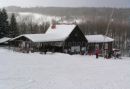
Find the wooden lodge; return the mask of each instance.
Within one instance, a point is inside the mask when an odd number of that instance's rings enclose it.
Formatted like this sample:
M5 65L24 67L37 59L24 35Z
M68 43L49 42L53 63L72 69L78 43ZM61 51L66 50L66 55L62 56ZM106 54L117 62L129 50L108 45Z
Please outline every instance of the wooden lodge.
M104 53L109 52L107 51L112 51L113 45L113 41L115 40L111 38L103 35L84 35L80 29L77 25L69 25L63 24L65 25L58 24L60 25L54 25L50 26L48 30L47 30L45 34L26 34L18 36L10 40L10 45L16 47L14 48L18 48L19 51L23 51L30 52L28 51L37 52L44 52L48 51L55 52L73 53L87 53L94 56L96 48L97 49L99 49L101 54Z
M69 53L69 52L74 53L80 53L82 49L83 50L86 50L86 45L87 47L88 42L84 35L80 29L77 25L54 25L50 26L48 30L47 30L45 34L27 34L21 35L10 40L10 45L19 48L19 50L30 51L34 52L35 51L39 51L43 52L48 51L60 52L64 52Z

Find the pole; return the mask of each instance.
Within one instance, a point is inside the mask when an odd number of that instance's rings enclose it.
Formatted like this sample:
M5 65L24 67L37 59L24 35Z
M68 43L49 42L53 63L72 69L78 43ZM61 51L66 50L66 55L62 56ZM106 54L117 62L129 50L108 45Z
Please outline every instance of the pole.
M130 58L130 42L128 42L128 48L129 52L128 53ZM129 20L128 21L130 26L130 15L129 17Z
M102 51L104 49L105 45L105 41L106 37L108 34L111 23L113 20L112 18L114 13L114 9L113 7L109 20L106 30L106 32L104 38L103 46L102 47ZM104 55L103 55L105 59L105 53L107 52L103 52Z

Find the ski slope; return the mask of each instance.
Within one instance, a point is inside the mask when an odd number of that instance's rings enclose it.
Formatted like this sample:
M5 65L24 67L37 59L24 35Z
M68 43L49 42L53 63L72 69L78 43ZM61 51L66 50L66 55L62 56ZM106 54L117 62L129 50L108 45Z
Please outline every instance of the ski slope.
M75 19L66 20L65 18L67 17L63 16L51 16L37 13L27 12L8 12L9 18L11 18L11 14L14 13L15 13L17 22L20 23L26 22L24 23L28 24L33 23L34 24L41 25L46 22L51 24L52 22L52 20L54 20L58 22L58 23L65 24L72 24L76 22L76 23L80 23L84 21L80 18L78 17L74 17L76 18L73 17Z
M15 13L17 22L20 23L21 23L25 22L26 24L33 23L39 25L41 25L46 22L50 23L53 21L51 20L56 20L57 21L61 20L61 17L56 16L58 17L55 16L51 16L47 15L49 16L37 13L25 12L8 12L9 16L9 18L11 18L11 14L14 13Z
M65 54L56 53L52 54L53 53L48 53L47 55L36 53L25 54L21 53L13 52L3 48L0 48L0 89L130 89L129 82L130 84L130 77L129 79L130 73L130 58L124 58L121 60L113 60L115 59L109 60L104 60L103 58L95 59L95 56L87 56L73 55L73 56Z

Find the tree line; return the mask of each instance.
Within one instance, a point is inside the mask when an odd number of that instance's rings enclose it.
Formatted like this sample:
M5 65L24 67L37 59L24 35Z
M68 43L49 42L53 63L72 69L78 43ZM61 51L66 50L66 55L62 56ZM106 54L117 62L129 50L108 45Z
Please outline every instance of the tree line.
M27 12L40 13L45 15L58 16L103 16L107 17L108 16L109 18L109 15L111 12L113 8L105 7L28 7L30 8L23 7L25 8L21 7L14 6L13 6L6 7L7 10L11 12ZM120 19L124 18L127 19L130 15L130 11L129 13L130 8L114 8L115 10L115 17L119 19L122 18Z
M39 25L34 23L29 19L27 18L29 17L22 19L23 20L19 23L17 22L16 17L14 13L12 13L10 19L9 17L6 10L5 9L1 9L3 10L0 10L0 38L7 37L13 38L19 35L24 34L32 34L41 33L45 33L45 32L48 28L49 27L49 23L45 22Z
M130 46L130 23L123 23L120 21L115 21L111 22L110 27L109 25L108 33L107 31L108 21L105 21L102 20L98 21L92 21L94 22L90 21L87 21L83 23L79 24L80 27L83 33L87 35L100 34L107 35L107 36L112 38L114 39L114 43L113 44L114 48L117 48L122 50L122 54L123 53L125 54L123 55L128 54L128 46Z

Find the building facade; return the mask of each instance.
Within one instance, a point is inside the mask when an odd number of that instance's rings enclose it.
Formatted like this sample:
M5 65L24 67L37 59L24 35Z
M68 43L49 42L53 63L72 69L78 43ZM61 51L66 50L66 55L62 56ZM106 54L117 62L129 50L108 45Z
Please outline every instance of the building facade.
M46 33L44 34L27 34L21 35L17 37L12 39L10 42L10 44L16 47L20 48L24 50L31 50L33 49L35 51L43 51L47 50L48 51L63 52L80 53L82 49L85 49L87 45L88 42L84 35L80 29L77 25L57 25L53 26L50 26Z

